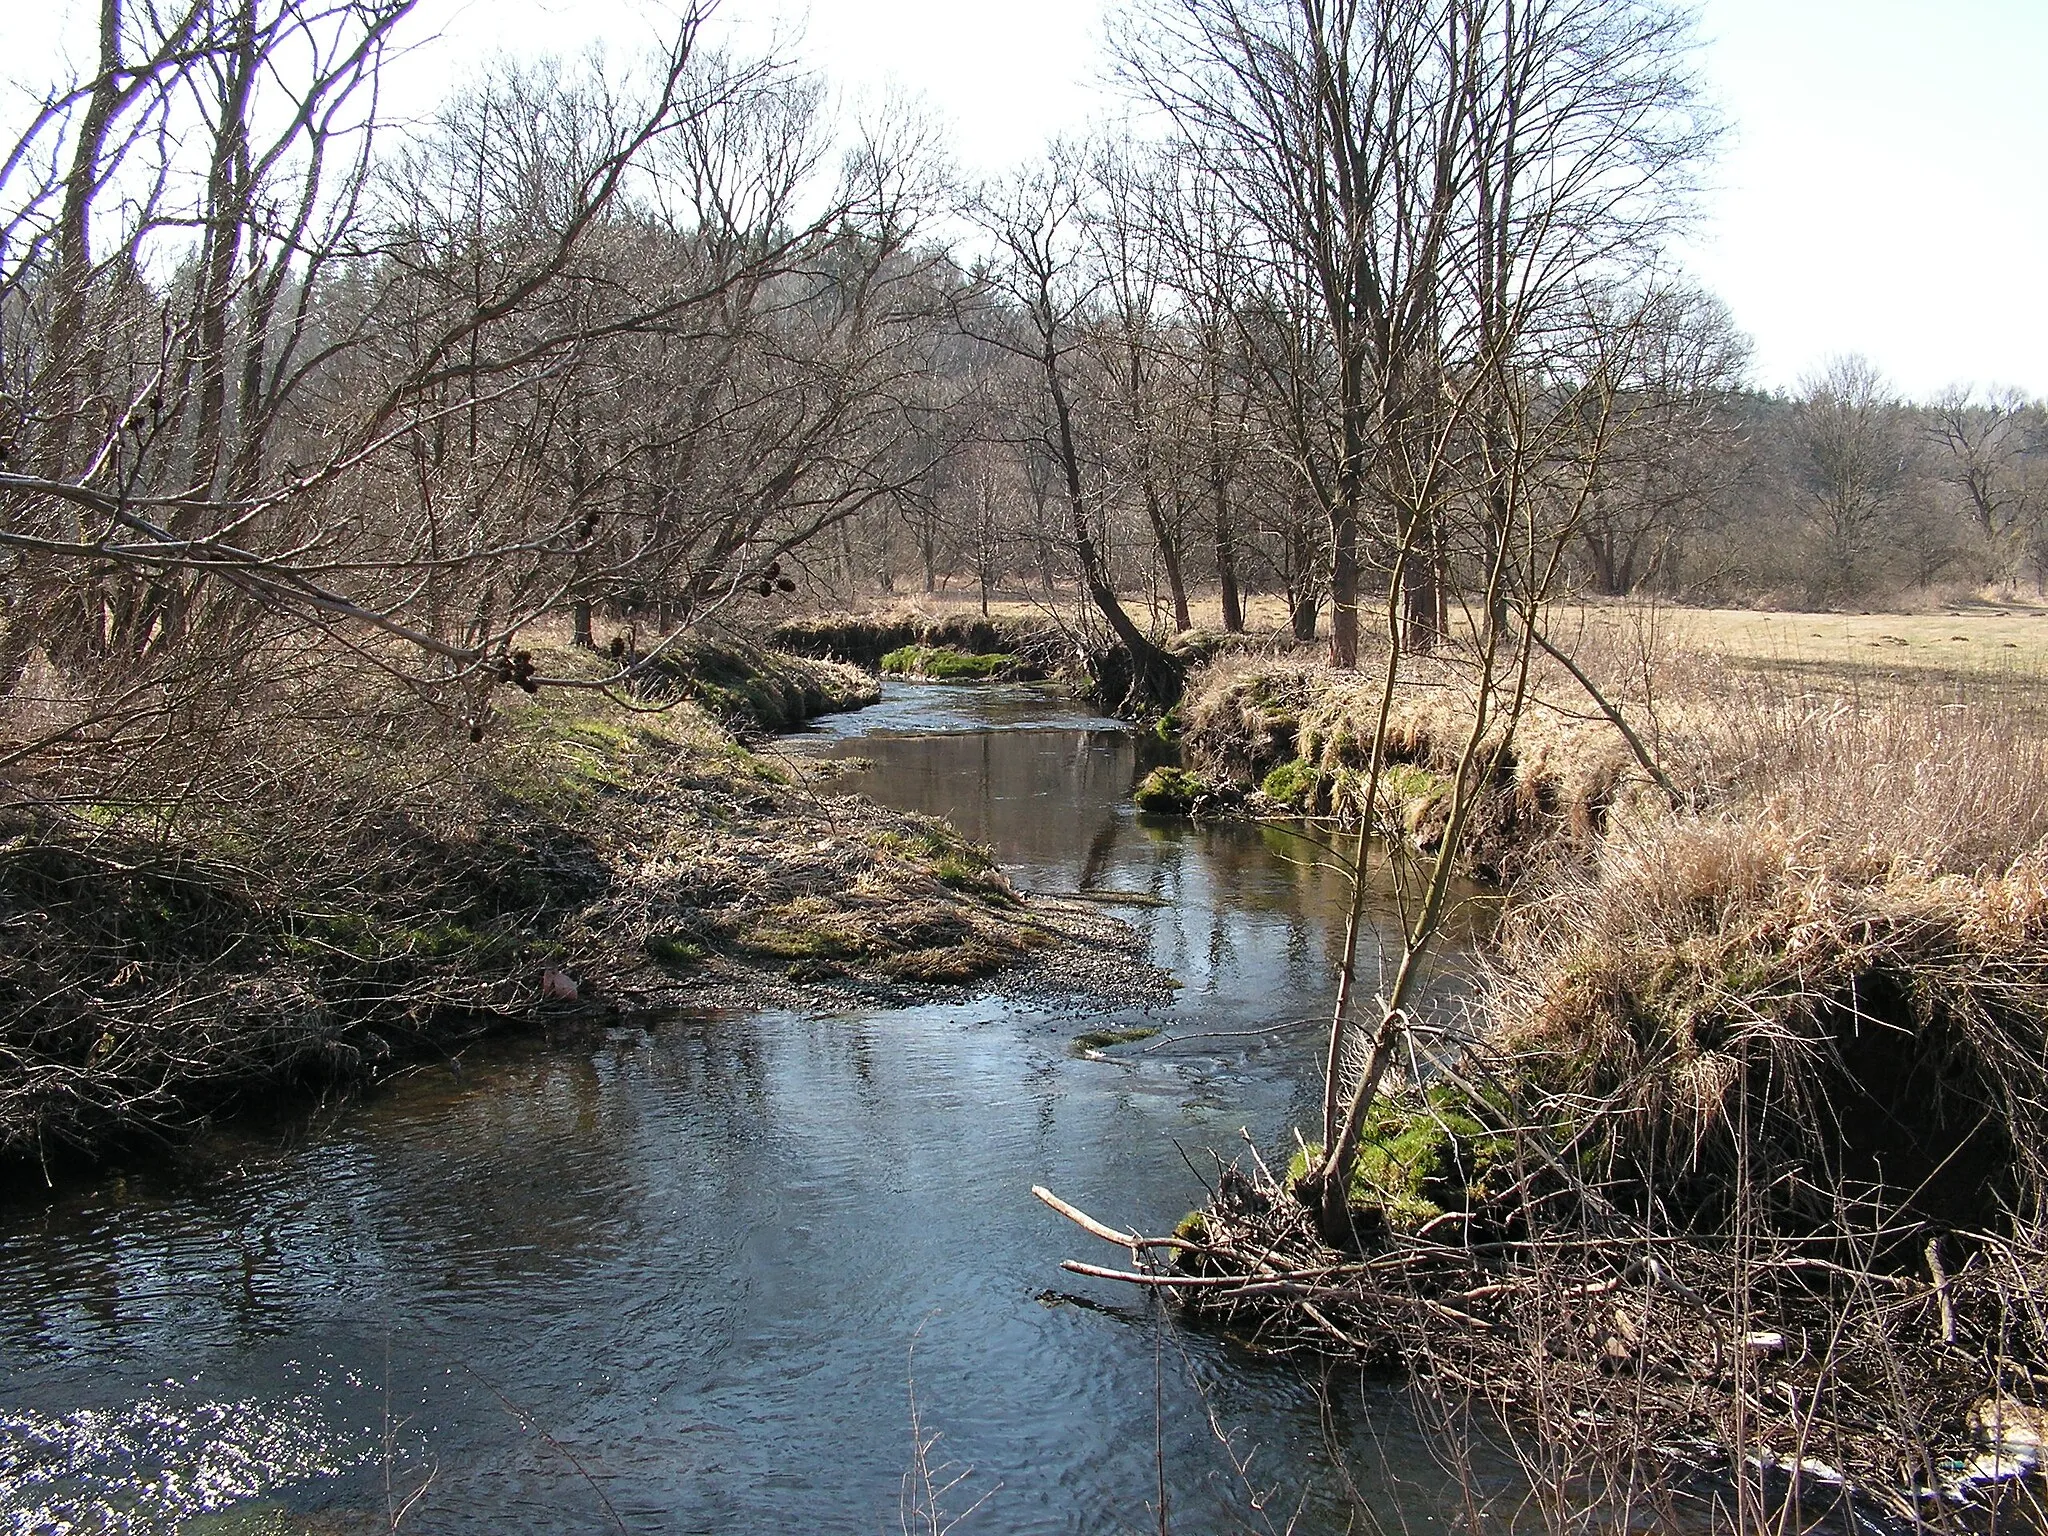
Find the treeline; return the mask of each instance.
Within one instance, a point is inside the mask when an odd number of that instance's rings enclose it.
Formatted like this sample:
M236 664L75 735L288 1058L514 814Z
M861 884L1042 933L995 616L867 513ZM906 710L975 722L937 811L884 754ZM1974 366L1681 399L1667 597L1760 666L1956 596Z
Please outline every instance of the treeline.
M1684 413L1610 455L1566 558L1564 589L1600 598L1646 595L1679 602L1810 607L1926 600L1987 589L2014 594L2048 592L2048 407L2013 390L1953 388L1924 403L1901 398L1862 357L1838 357L1791 394L1764 393L1740 385L1745 348L1711 298L1689 294L1714 371ZM1101 467L1104 546L1120 591L1144 594L1159 622L1189 627L1188 591L1200 588L1227 629L1240 628L1249 596L1284 598L1298 638L1315 638L1328 607L1328 525L1270 452L1216 405L1247 406L1189 386L1201 376L1177 337L1157 334L1143 463ZM940 457L908 495L862 513L842 535L843 554L822 573L836 597L909 592L1055 597L1070 568L1030 456L982 438Z
M623 684L690 626L778 618L797 606L915 585L1076 592L1154 698L1175 687L1155 631L1190 622L1189 592L1214 588L1233 627L1249 593L1281 594L1303 636L1325 624L1339 665L1356 657L1360 611L1392 593L1411 642L1424 647L1466 613L1482 629L1572 582L1603 590L1733 591L1799 568L1812 591L2036 569L2040 411L2008 400L1905 410L1852 368L1793 405L1741 394L1743 346L1718 303L1670 275L1660 256L1715 132L1691 78L1688 18L1650 0L1303 4L1303 0L1133 0L1112 31L1132 126L978 187L962 187L913 113L836 120L818 76L713 46L707 6L682 11L665 50L630 65L493 65L420 124L382 121L386 54L410 42L411 0L101 0L95 66L36 100L0 163L0 680L16 774L56 754L95 761L264 706L291 714L314 678L379 675L480 736L497 687L546 687L521 638L545 620L618 650Z
M1865 358L1836 357L1789 395L1732 394L1722 407L1720 440L1674 453L1662 493L1617 506L1587 528L1584 582L1588 590L1613 596L1646 589L1688 600L1817 605L1923 600L1931 591L2048 591L2048 407L2015 391L1953 388L1924 403L1902 399Z

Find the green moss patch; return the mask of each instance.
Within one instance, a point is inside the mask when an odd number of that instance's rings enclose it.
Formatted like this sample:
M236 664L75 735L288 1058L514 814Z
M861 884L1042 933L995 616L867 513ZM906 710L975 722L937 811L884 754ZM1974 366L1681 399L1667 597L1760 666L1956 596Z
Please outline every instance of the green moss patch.
M1007 653L976 654L945 646L910 645L891 651L881 658L880 669L885 674L937 681L986 681L1011 677L1015 672L1018 658Z
M1192 811L1198 799L1209 791L1209 786L1197 776L1179 768L1163 767L1154 770L1143 779L1133 792L1133 801L1141 811L1155 814L1184 815Z
M1152 1026L1131 1028L1092 1030L1077 1036L1074 1043L1077 1048L1084 1051L1097 1051L1152 1038L1160 1032Z
M1378 1211L1391 1229L1410 1230L1450 1210L1472 1210L1485 1199L1495 1175L1511 1161L1512 1144L1483 1126L1459 1091L1440 1084L1422 1092L1411 1091L1381 1098L1368 1113L1347 1197L1355 1211ZM1320 1146L1297 1152L1289 1166L1288 1183L1297 1183L1308 1173L1311 1156L1320 1156Z
M1261 786L1262 793L1270 799L1299 814L1310 814L1314 809L1322 788L1322 774L1311 764L1299 758L1281 764L1268 773Z
M667 969L680 971L695 967L705 958L706 952L702 946L678 935L667 933L650 933L643 941L643 949L651 960Z

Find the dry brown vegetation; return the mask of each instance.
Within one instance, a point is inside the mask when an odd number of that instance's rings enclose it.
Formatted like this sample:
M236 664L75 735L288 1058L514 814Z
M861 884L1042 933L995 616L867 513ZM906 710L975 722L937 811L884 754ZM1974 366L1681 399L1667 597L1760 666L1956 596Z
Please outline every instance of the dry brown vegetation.
M1847 1489L1906 1523L1971 1524L2039 1502L2030 1482L2048 1383L2048 754L2032 703L2000 688L1976 699L1920 680L1738 668L1669 644L1655 620L1605 625L1577 656L1671 782L1667 794L1568 673L1548 665L1475 816L1466 862L1510 881L1474 1020L1438 1067L1381 1099L1354 1185L1352 1241L1333 1245L1290 1188L1299 1172L1233 1171L1199 1221L1157 1248L1179 1259L1154 1280L1265 1342L1406 1362L1438 1409L1470 1431L1475 1410L1526 1459L1549 1522L1670 1517L1690 1496L1719 1501L1740 1528L1818 1515ZM1222 660L1197 680L1184 712L1190 763L1355 819L1373 686L1285 655ZM1389 721L1380 824L1411 859L1434 831L1428 810L1472 708L1458 650L1405 660ZM1686 1484L1711 1463L1729 1475Z
M47 752L17 771L0 823L0 1161L19 1168L175 1139L205 1119L352 1086L492 1029L566 1011L662 1008L813 987L955 983L988 973L1049 936L982 852L941 825L830 792L735 744L722 719L756 731L873 697L873 681L845 667L765 655L732 642L700 645L657 670L639 697L563 685L498 704L480 743L450 730L436 704L395 686L369 701L361 678L331 721L308 706L318 693L294 685L286 711L264 687L251 688L240 721L171 745L102 740L73 762ZM566 646L539 648L536 659L556 677L600 676L610 662Z

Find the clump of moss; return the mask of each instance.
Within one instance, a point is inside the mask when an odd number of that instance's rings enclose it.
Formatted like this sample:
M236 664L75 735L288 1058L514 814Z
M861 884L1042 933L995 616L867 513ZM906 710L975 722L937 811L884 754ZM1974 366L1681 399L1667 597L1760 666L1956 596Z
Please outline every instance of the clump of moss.
M989 849L964 840L945 823L929 821L907 833L885 832L871 841L878 850L893 852L925 863L931 876L946 887L1002 905L1018 905L1021 899Z
M1302 754L1298 745L1302 711L1307 707L1315 689L1309 670L1298 665L1244 663L1226 658L1197 677L1183 706L1183 741L1191 759L1207 771L1243 783L1256 783L1275 766Z
M937 681L986 681L1012 676L1018 659L1009 653L975 654L947 646L917 645L904 646L881 657L880 668L886 674Z
M826 897L808 896L786 902L746 923L734 936L739 947L752 955L787 961L838 960L860 956L871 948L866 936L856 931L849 914L843 913Z
M1012 905L1019 899L1007 879L989 863L963 851L943 855L932 864L932 875L942 884L952 889L990 897Z
M1379 786L1382 799L1391 805L1406 806L1432 798L1448 786L1449 781L1445 776L1411 763L1393 762L1382 766Z
M1381 1098L1368 1113L1346 1201L1357 1212L1377 1212L1392 1230L1411 1230L1449 1210L1471 1210L1484 1201L1496 1172L1506 1167L1511 1149L1507 1140L1483 1127L1459 1091L1442 1085ZM1298 1150L1287 1171L1290 1186L1305 1177L1320 1146Z
M1311 764L1299 758L1281 764L1268 773L1261 786L1262 793L1268 798L1298 813L1307 814L1312 812L1323 787L1322 774Z
M1210 786L1197 776L1179 768L1163 767L1154 770L1143 779L1133 792L1133 799L1139 810L1157 814L1183 815L1193 811L1198 800L1210 792Z
M670 970L685 970L694 967L704 959L706 952L702 946L675 934L663 933L651 933L643 940L643 949L650 959Z
M1133 1043L1154 1037L1160 1032L1156 1027L1137 1027L1131 1028L1092 1030L1077 1036L1074 1042L1077 1048L1086 1051L1097 1051L1124 1044Z

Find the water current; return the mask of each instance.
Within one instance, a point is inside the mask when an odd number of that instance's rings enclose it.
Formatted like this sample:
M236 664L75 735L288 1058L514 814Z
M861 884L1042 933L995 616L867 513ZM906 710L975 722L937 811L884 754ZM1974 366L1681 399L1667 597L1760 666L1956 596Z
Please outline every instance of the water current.
M0 1532L157 1532L447 1531L899 1532L916 1417L951 1511L965 1533L1156 1531L1162 1479L1173 1532L1356 1529L1359 1501L1388 1522L1428 1530L1450 1494L1392 1389L1317 1373L1161 1320L1139 1294L1061 1272L1061 1258L1117 1259L1030 1197L1039 1183L1114 1223L1161 1231L1200 1200L1212 1150L1235 1156L1243 1127L1271 1156L1316 1115L1317 1017L1326 1006L1345 893L1288 832L1139 818L1128 801L1142 755L1126 729L1042 688L892 685L881 704L776 747L870 762L843 783L893 806L940 814L997 851L1020 889L1137 891L1160 903L1105 905L1182 984L1170 1008L1117 1016L983 998L849 1014L758 1013L676 1018L577 1044L510 1041L291 1131L225 1143L202 1176L119 1181L0 1211ZM1155 1038L1088 1054L1074 1037L1118 1024L1160 1029Z

